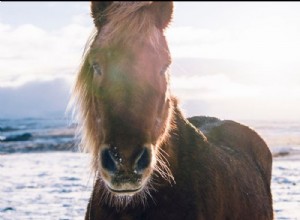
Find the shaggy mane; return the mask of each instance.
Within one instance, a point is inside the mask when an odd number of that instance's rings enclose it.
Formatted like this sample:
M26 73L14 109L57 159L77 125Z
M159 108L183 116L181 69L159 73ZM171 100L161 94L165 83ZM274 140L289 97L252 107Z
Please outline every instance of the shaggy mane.
M158 42L157 38L159 29L155 26L153 12L146 6L150 6L153 3L150 1L146 1L144 2L113 2L104 12L103 17L105 17L106 22L99 33L99 39L101 47L105 47L114 44L122 43L130 44L135 42L138 38L142 39L149 38L150 42L155 46Z
M98 155L100 143L100 135L101 131L99 127L100 117L97 108L97 99L94 94L95 88L92 82L92 68L88 60L91 47L95 42L99 40L101 47L105 47L115 43L125 43L130 44L141 38L148 38L149 42L156 48L159 42L158 39L159 33L162 34L162 31L155 26L153 15L147 6L151 5L153 2L113 2L104 12L107 22L98 30L93 31L87 42L85 47L82 61L79 72L73 88L71 98L69 103L68 110L72 109L72 116L79 125L76 134L78 140L80 140L79 146L82 151L92 153L92 170L97 171L98 165Z

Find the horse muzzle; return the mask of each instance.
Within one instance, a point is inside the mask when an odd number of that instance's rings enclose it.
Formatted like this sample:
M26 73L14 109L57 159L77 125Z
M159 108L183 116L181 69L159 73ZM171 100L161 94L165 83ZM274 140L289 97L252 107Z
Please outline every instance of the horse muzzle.
M115 147L105 147L101 153L101 176L105 183L108 190L113 193L119 195L127 195L131 196L142 190L151 174L151 160L152 162L151 153L151 147L144 147L140 148L137 152L130 154L126 154L120 150Z

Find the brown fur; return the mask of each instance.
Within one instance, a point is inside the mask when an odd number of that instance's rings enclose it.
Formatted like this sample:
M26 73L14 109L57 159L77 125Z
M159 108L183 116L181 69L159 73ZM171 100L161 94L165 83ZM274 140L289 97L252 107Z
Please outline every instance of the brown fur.
M128 207L118 213L114 207L110 207L104 204L99 204L99 199L102 193L101 184L96 183L90 204L86 219L170 219L175 220L188 219L192 220L197 219L233 219L258 220L273 219L272 202L272 198L270 188L271 169L265 170L257 164L260 163L267 163L271 166L271 155L267 147L257 134L242 125L237 124L228 126L234 126L231 131L220 127L213 128L222 133L230 133L236 127L243 130L237 134L232 133L227 136L233 144L225 145L222 144L216 145L206 141L204 136L192 125L184 119L177 107L173 115L176 125L172 130L168 140L161 147L173 157L169 159L171 171L173 173L176 184L172 186L163 179L158 179L159 185L155 186L156 192L152 193L152 198L148 198L147 207ZM253 148L260 148L259 153L249 154L244 150ZM223 139L221 134L220 136L211 134L212 138L218 138ZM240 139L239 135L246 136L245 140ZM240 147L248 146L244 148Z
M269 149L261 138L252 130L235 122L215 120L213 125L209 123L209 118L190 118L193 125L184 118L177 105L177 100L170 95L168 84L168 75L164 70L170 63L170 55L163 31L171 20L173 5L169 2L92 2L91 9L97 31L86 53L74 90L75 103L78 107L78 113L82 126L82 146L93 155L92 166L96 176L95 183L86 214L86 220L95 220L126 219L130 220L147 219L179 220L183 219L198 220L207 219L260 220L273 219L272 198L270 186L272 159ZM143 155L145 165L138 173L135 168L140 160Z

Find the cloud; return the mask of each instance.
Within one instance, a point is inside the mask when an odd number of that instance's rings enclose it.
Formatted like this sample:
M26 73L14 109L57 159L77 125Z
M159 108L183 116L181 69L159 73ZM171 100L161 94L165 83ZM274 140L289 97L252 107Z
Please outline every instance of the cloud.
M50 115L63 116L69 99L70 89L80 65L82 55L85 44L92 30L92 26L87 24L87 15L81 14L74 16L71 23L59 29L53 30L47 30L36 26L32 24L25 24L16 26L0 23L0 118L11 117L46 117Z
M0 58L0 87L7 85L13 85L15 80L20 83L20 79L30 78L34 79L34 76L41 78L57 77L63 75L74 75L80 64L81 58L85 44L92 30L92 25L86 25L84 16L81 15L73 18L73 23L57 30L45 30L34 25L30 24L25 24L18 26L11 26L6 24L0 23L0 49L1 53Z
M230 119L239 120L243 119L280 120L300 120L299 112L300 108L299 102L300 98L300 87L293 85L285 86L282 84L275 84L247 85L230 79L227 75L219 74L213 75L195 76L174 76L171 79L171 85L173 94L177 96L181 101L181 105L185 112L188 116L201 115L205 115L217 117L224 119Z
M206 115L219 117L225 119L253 119L276 120L300 120L299 112L300 108L299 102L300 98L300 87L299 89L300 78L296 70L300 70L300 64L295 64L288 66L275 63L271 65L269 64L254 65L250 62L230 62L222 60L204 59L195 58L191 59L175 58L171 67L171 90L174 95L178 97L185 112L188 116L201 115Z
M23 85L16 87L10 87L0 88L0 118L31 117L41 117L56 116L63 117L66 109L70 94L70 85L68 81L64 78L55 78L55 79L44 81L38 80L29 82Z
M198 99L181 99L181 105L184 111L187 116L204 115L216 117L223 119L235 120L239 121L244 120L286 120L299 121L300 119L299 113L300 107L296 100L288 100L283 97L279 97L276 101L268 99L268 96L263 96L263 93L261 97L240 98L223 98L206 100ZM298 95L298 100L300 98Z
M17 22L4 23L11 17L4 13L3 18L9 18L0 20L0 118L11 117L46 117L50 115L63 116L68 102L72 83L79 68L85 44L93 28L92 21L88 12L88 7L83 11L81 6L76 9L76 4L71 4L61 3L62 4L51 3L47 5L36 5L32 7L50 11L52 10L65 11L65 7L72 7L67 13L58 13L58 16L67 16L76 11L75 15L67 19L61 19L57 18L51 23L33 20L32 18L40 17L42 19L53 16L51 13L45 12L45 17L41 16L43 12L28 14L30 18ZM14 12L15 8L10 5L6 5L7 9ZM63 23L63 25L55 25L55 20ZM33 9L24 5L27 9L27 12ZM22 12L26 17L26 9ZM15 5L16 9L21 5ZM49 28L49 26L55 26L55 28ZM82 6L83 2L78 4ZM26 23L29 21L33 23Z
M244 98L257 96L260 92L260 88L252 86L245 85L233 81L224 74L217 74L211 76L205 75L207 76L198 76L196 75L187 77L185 76L179 76L171 78L171 84L174 89L181 94L181 95L185 100L192 99L210 99L223 98L221 99L228 98L233 98L244 97Z
M217 29L212 29L193 26L174 26L167 30L166 35L170 45L170 49L174 57L193 57L204 58L238 60L243 61L282 62L297 61L300 54L300 31L298 27L300 22L278 22L278 19L269 20L269 18L265 18L247 26L245 24L237 23L236 26L226 27L221 27Z
M201 115L205 114L225 118L253 118L257 117L262 118L298 118L300 94L298 86L300 82L298 58L300 54L300 34L297 21L283 22L279 19L267 18L263 21L247 17L251 24L240 22L234 18L234 25L223 27L219 24L212 29L210 24L204 27L195 25L191 26L178 26L170 27L166 33L172 55L175 59L171 76L171 82L173 93L181 99L182 105L187 111L189 115ZM48 29L32 24L11 25L0 21L0 117L27 116L43 116L47 114L64 111L68 101L70 86L79 67L85 43L93 28L92 20L89 13L80 11L81 5L77 5L79 12L70 19L68 18L60 28ZM214 22L220 23L218 16ZM61 11L66 9L62 6ZM224 11L221 6L220 12ZM260 61L260 64L253 62ZM199 10L194 13L199 14Z

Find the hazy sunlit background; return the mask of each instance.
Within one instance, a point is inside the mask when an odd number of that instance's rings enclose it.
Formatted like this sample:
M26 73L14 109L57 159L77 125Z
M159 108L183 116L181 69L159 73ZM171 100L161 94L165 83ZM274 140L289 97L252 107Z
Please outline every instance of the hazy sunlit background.
M175 2L174 19L166 33L173 60L171 68L171 85L173 94L180 99L182 108L187 116L204 115L236 120L250 126L261 135L268 145L274 157L272 175L272 189L275 220L299 219L300 213L300 90L300 2ZM65 112L70 96L71 88L80 65L85 44L93 28L89 2L0 2L0 219L6 220L17 219L83 219L92 187L92 180L88 181L88 155L81 153L72 153L71 150L78 152L74 136L75 126L70 124Z
M300 2L175 2L174 20L166 34L173 59L171 82L173 94L177 95L187 116L198 115L208 115L228 119L300 120L300 62ZM0 2L0 118L63 116L69 98L71 86L80 63L85 43L93 28L88 2Z

